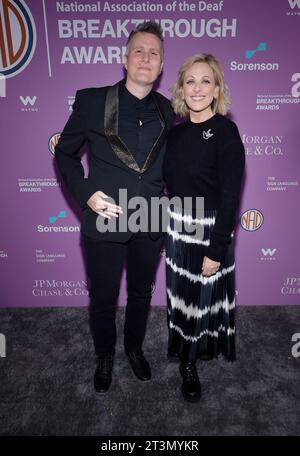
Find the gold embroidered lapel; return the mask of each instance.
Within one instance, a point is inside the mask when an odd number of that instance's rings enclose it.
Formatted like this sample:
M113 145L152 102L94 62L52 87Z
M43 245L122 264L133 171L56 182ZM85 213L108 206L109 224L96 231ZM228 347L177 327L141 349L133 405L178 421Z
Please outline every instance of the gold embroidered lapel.
M153 145L141 170L134 157L118 135L119 96L119 83L116 84L108 89L105 103L104 124L104 132L116 156L128 167L139 173L144 173L153 164L159 153L162 141L166 127L159 101L155 94L152 92L152 97L156 105L159 115L161 126L161 130L160 134Z

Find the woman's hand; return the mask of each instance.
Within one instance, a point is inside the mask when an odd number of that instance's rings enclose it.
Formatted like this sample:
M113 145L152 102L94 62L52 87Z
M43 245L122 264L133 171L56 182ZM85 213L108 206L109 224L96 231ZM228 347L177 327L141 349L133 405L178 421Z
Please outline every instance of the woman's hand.
M219 262L214 261L205 256L203 260L202 267L202 275L205 277L209 277L215 274L219 269L221 263Z

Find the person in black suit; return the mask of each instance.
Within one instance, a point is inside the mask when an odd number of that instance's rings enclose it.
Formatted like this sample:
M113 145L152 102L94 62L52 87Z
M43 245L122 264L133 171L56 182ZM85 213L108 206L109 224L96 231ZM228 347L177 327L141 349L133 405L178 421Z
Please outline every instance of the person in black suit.
M170 102L163 95L151 90L163 67L163 42L162 31L159 25L152 21L141 24L129 35L124 62L127 73L125 79L112 86L99 88L90 88L77 91L72 113L56 146L55 155L59 170L68 188L82 208L82 237L86 255L88 276L90 280L90 326L98 361L94 377L95 390L103 394L110 388L116 339L115 314L120 285L121 275L125 262L127 267L127 290L128 294L124 330L124 347L134 373L142 381L151 380L151 370L142 350L151 298L151 292L163 239L161 232L154 232L148 227L142 231L120 229L122 220L126 222L131 213L120 201L120 192L127 192L127 198L142 197L149 203L153 197L163 196L164 186L162 175L162 167L167 134L173 123L174 115ZM85 179L79 152L84 142L88 142L89 174Z

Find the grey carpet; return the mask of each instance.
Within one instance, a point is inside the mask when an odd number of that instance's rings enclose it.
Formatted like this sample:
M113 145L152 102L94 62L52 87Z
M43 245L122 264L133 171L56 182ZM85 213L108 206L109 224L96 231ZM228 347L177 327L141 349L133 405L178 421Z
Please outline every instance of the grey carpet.
M6 336L7 351L6 358L0 358L0 435L106 435L151 436L168 435L174 436L229 435L300 435L300 358L295 358L291 355L292 335L300 332L300 306L254 306L237 308L237 362L229 363L222 359L199 363L198 370L203 385L203 397L200 403L188 404L181 398L178 365L166 361L166 349L167 337L165 308L153 308L150 315L145 346L145 352L152 366L153 378L151 382L143 383L137 380L132 373L122 349L122 329L124 309L118 309L118 343L111 390L103 398L94 393L92 381L95 363L92 341L89 333L87 308L0 308L0 332Z

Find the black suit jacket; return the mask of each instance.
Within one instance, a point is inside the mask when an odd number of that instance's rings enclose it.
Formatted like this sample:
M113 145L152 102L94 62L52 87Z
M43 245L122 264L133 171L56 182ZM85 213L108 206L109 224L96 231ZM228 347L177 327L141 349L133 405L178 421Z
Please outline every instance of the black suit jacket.
M164 183L162 177L162 166L166 143L167 134L174 121L174 114L169 101L159 93L152 91L151 95L159 113L161 128L160 134L152 147L142 168L140 169L132 154L118 136L119 82L114 86L84 89L77 91L72 113L61 135L55 150L55 155L59 170L69 190L80 204L82 208L82 214L81 227L83 234L96 239L121 242L126 242L133 233L124 228L124 220L130 215L130 211L125 211L123 216L118 217L116 229L112 232L99 232L96 225L97 217L103 224L104 219L89 208L86 202L97 191L101 190L112 198L116 204L119 204L119 189L126 189L128 198L142 196L149 201L151 197L162 196L164 189ZM89 171L88 177L84 178L84 170L81 163L80 150L86 141L88 145ZM150 233L151 238L158 238L159 233ZM116 223L115 219L108 223ZM124 210L124 205L120 202ZM121 227L121 217L123 222Z

